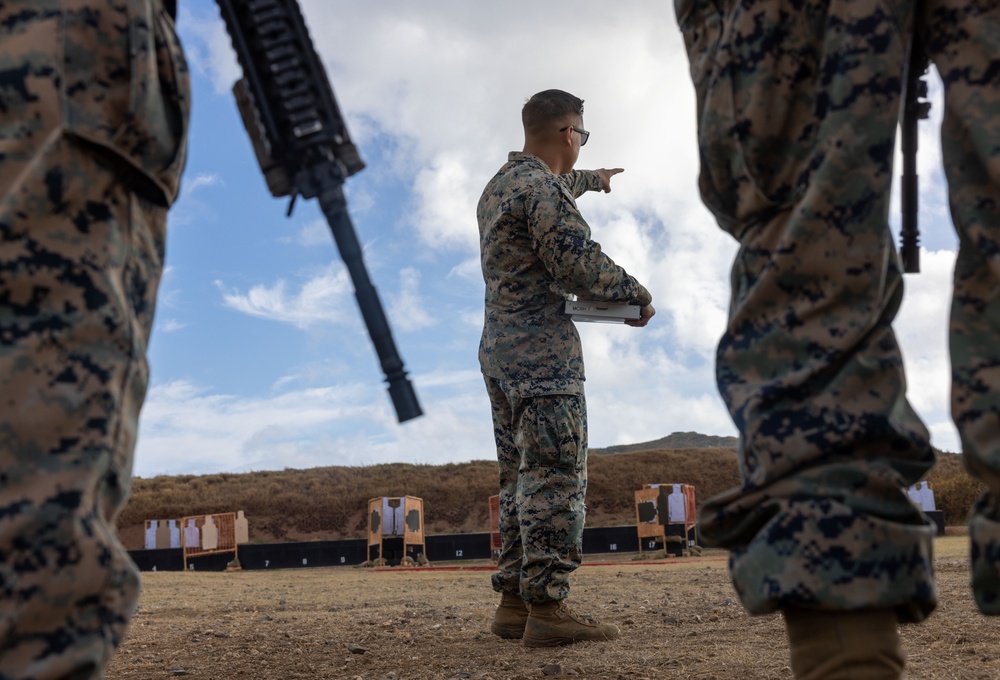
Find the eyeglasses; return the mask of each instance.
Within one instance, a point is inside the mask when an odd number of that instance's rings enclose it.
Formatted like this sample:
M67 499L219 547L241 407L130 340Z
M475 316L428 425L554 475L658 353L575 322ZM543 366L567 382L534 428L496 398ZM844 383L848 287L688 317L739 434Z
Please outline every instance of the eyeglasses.
M568 129L571 129L581 135L581 147L587 144L590 133L584 129L578 128L574 126L565 126L558 131L562 132Z

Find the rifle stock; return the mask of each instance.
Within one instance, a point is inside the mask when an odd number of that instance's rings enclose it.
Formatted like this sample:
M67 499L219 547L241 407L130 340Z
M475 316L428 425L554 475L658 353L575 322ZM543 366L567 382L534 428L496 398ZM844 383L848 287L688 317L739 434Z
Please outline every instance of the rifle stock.
M324 68L315 50L297 0L216 0L244 74L233 88L236 102L270 193L276 197L290 196L289 215L297 197L317 198L354 285L357 301L389 387L389 393L400 423L423 414L397 350L381 303L367 271L342 190L344 180L365 167L348 133Z

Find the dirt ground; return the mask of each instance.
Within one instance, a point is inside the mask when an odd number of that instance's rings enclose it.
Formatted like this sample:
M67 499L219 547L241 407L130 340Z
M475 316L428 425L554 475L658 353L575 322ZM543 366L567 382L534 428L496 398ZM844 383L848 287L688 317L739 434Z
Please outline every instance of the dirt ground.
M393 680L430 679L514 680L560 675L599 679L790 679L783 625L779 616L747 617L730 586L723 551L706 551L704 557L652 562L601 563L602 556L591 557L574 575L570 605L622 627L622 638L612 642L579 644L556 649L526 649L517 641L502 640L489 634L489 625L498 597L489 586L490 567L419 569L310 568L275 571L144 573L144 592L129 634L107 672L108 679L204 678ZM902 628L911 679L1000 679L1000 621L978 615L968 588L967 538L961 535L939 538L936 548L940 606L927 623Z

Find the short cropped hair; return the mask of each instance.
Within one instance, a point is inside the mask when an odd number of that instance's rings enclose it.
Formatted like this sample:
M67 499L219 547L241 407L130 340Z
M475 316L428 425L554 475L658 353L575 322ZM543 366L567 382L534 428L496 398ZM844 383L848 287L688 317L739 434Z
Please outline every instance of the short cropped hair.
M529 133L541 132L547 125L560 122L571 116L582 116L584 108L582 99L561 90L551 89L534 94L525 104L522 109L522 121L525 131Z

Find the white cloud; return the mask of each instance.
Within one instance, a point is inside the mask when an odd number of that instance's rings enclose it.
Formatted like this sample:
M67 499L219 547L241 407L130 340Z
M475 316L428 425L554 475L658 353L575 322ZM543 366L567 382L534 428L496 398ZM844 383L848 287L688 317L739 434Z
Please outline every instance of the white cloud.
M176 309L180 307L180 290L173 286L178 276L178 272L175 266L169 265L165 265L162 274L159 288L157 292L157 309Z
M733 435L735 431L721 400L714 389L713 362L681 357L673 350L667 333L660 331L658 340L647 337L657 332L655 325L658 319L655 315L650 326L643 328L604 324L579 324L586 366L591 445L595 447L654 440L676 431L697 431L708 434Z
M648 328L583 326L592 447L651 440L681 429L728 435L735 431L715 388L714 353L728 316L730 266L737 244L717 227L698 197L694 98L681 38L669 3L583 0L572 5L516 0L500 4L450 0L394 4L391 13L380 3L331 3L324 0L300 1L353 136L368 164L362 183L352 178L346 186L352 212L365 214L375 235L365 250L372 272L399 272L399 293L387 302L401 354L421 370L412 378L427 415L400 427L370 364L324 363L319 356L292 357L270 371L263 398L229 384L203 388L177 380L153 388L144 413L137 468L148 471L179 462L174 471L372 463L393 460L437 462L493 457L492 428L476 355L483 315L475 207L483 185L522 143L519 110L531 93L553 87L566 89L586 99L585 126L593 133L579 160L579 167L625 167L609 194L586 194L578 203L604 249L651 290L658 313ZM954 250L936 136L941 113L940 84L932 77L932 122L921 124L920 163L924 274L906 278L906 298L896 326L908 370L909 396L942 447L958 450L948 416L947 301ZM351 281L340 262L298 281L272 280L244 289L217 282L224 305L241 313L310 330L325 324L352 323L351 343L361 335ZM219 124L240 125L228 90L240 72L213 2L181 4L181 26L195 77L206 78L219 97L195 103L194 115L216 108ZM170 216L191 222L209 207L192 199L222 193L225 176L191 169L179 207ZM308 248L330 243L329 229L322 219L300 225L288 240ZM163 300L169 305L193 271L187 263ZM378 224L387 204L404 206L392 224ZM898 194L893 193L891 219L898 226Z
M388 462L443 463L452 460L491 459L495 454L486 399L468 400L462 392L482 385L479 375L466 372L455 375L428 376L426 382L416 377L423 389L417 393L427 415L398 425L384 387L373 382L341 382L335 386L293 390L266 397L246 397L217 393L209 387L179 380L152 387L144 407L135 466L136 475L147 477L157 474L203 474L222 471L245 471L288 467L303 468L327 465L356 465Z
M934 444L943 449L956 452L960 450L957 432L950 419L950 363L948 343L951 280L955 261L955 253L946 251L931 252L921 250L921 273L906 275L904 279L904 301L894 326L903 353L910 401L931 429Z
M216 93L220 94L229 92L233 84L242 73L232 48L232 43L215 3L181 3L179 7L178 20L178 30L182 35L196 38L183 43L190 70L210 79Z
M294 366L285 374L276 380L272 386L272 391L277 392L289 389L296 385L315 387L350 379L348 366L342 361L335 361L328 358L321 361L310 362L306 364Z
M325 219L317 219L309 222L302 226L298 231L293 241L302 247L327 246L332 243L332 234L329 225Z
M178 331L186 328L188 324L183 323L175 319L166 319L158 323L158 329L163 332L169 333Z
M478 249L478 231L475 226L475 206L483 187L468 174L469 162L460 155L442 154L417 174L415 185L415 196L420 206L417 217L417 226L424 239L433 247L457 246L468 250Z
M484 291L484 283L480 260L478 255L464 259L456 265L449 271L448 276L450 278L454 277L479 287L480 292Z
M245 293L229 288L221 281L215 282L222 294L224 305L248 315L291 324L301 329L307 329L316 324L334 324L343 322L349 318L347 311L354 303L353 289L347 270L338 263L331 265L321 274L307 281L296 291L289 293L285 280L279 280L271 286L257 285Z
M198 192L204 187L218 186L224 182L218 174L198 173L191 177L186 177L183 186L184 192L188 195Z
M395 326L405 331L414 331L430 327L436 324L436 319L428 310L428 304L420 294L420 274L415 268L407 267L400 271L400 291L391 302L390 307L392 321Z

